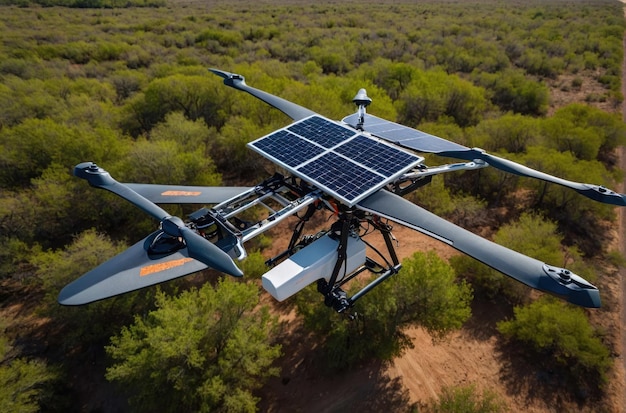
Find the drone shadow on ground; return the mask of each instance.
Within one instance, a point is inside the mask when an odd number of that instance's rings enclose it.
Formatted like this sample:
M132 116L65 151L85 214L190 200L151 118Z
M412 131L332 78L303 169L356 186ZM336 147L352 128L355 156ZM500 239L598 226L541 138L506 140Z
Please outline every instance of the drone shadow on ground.
M501 364L500 373L500 381L504 383L509 394L515 394L523 397L528 404L535 404L539 400L557 411L584 411L584 407L591 402L600 400L602 396L599 390L593 388L593 383L587 383L585 377L576 383L564 369L556 367L549 354L531 356L516 344L509 343L504 340L498 340L497 350Z
M258 395L262 400L258 406L260 411L277 412L284 411L313 412L341 412L352 411L367 412L396 411L410 411L411 407L409 392L402 384L400 378L390 378L386 373L385 363L378 361L371 361L345 372L333 374L324 371L324 366L319 365L319 352L324 350L316 346L315 339L300 328L290 333L282 345L284 355L280 363L281 371L280 376L272 379L262 388Z
M497 331L497 322L513 317L513 310L511 305L501 300L496 300L481 296L476 295L471 305L471 310L472 314L469 320L466 321L463 326L464 331L473 339L480 341L486 341L499 334Z
M576 381L572 380L571 374L558 366L550 353L538 354L518 343L509 342L503 338L497 330L497 322L513 318L513 306L504 300L489 300L479 296L472 304L472 316L464 326L464 331L472 338L478 340L487 340L497 337L495 349L497 358L500 364L499 379L505 386L509 394L516 395L518 399L522 399L529 405L535 405L539 402L545 404L558 411L569 411L582 409L591 400L599 400L602 396L597 390L593 390L594 384L592 379L588 382L583 379Z

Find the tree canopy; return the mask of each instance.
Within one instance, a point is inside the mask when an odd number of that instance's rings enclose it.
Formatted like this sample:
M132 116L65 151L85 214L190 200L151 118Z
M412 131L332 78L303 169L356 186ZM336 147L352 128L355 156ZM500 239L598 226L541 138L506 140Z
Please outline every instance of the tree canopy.
M578 386L582 386L586 391L596 391L606 384L608 370L611 364L609 351L603 344L599 335L589 323L582 310L549 297L545 297L525 307L516 307L514 311L514 318L498 323L498 330L508 339L520 342L528 346L531 352L528 356L541 363L545 369L556 368L571 373L565 376L566 380Z
M107 379L123 384L136 410L144 411L158 410L163 412L202 411L254 412L259 399L251 393L265 380L279 371L271 364L280 354L280 345L272 343L277 326L276 317L270 315L267 307L258 308L259 294L255 285L223 280L215 288L208 283L199 289L190 289L173 298L160 292L156 297L156 309L142 317L137 316L132 324L113 337L107 351L115 362L107 371ZM168 394L167 398L155 397L154 389Z
M443 337L449 332L460 327L469 318L471 311L469 306L472 296L471 286L463 282L457 282L454 270L433 252L426 253L416 252L412 257L403 261L402 271L377 287L357 302L355 309L356 320L333 317L332 310L319 305L317 292L311 287L296 296L297 310L304 318L304 323L317 333L320 339L325 341L323 357L327 366L332 369L342 369L350 367L358 362L371 357L387 360L400 354L410 345L410 341L403 331L406 326L415 325L424 327L436 337Z
M53 381L57 378L57 373L42 361L37 359L29 360L22 357L16 357L10 354L12 349L6 337L3 332L0 336L0 409L7 412L24 413L33 413L41 411L48 396L47 392L46 383Z

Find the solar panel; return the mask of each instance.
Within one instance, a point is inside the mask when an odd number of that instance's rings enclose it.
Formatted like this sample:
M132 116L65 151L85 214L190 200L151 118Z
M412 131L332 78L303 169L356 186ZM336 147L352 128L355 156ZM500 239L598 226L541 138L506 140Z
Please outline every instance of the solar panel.
M357 135L355 138L343 144L335 149L336 152L345 156L356 162L374 170L387 177L391 176L404 169L415 160L416 156L410 153L402 151L398 149L374 140L363 135Z
M285 168L294 174L325 191L347 205L351 206L382 187L413 167L421 163L423 158L375 139L335 122L318 115L314 115L294 123L284 128L249 143L250 147L262 155Z
M308 139L326 148L330 148L355 135L355 131L335 123L333 123L319 116L314 116L288 126L287 129L292 132Z
M462 145L437 137L416 129L410 128L366 113L364 126L366 131L372 134L395 144L422 152L441 154L463 152L469 151L470 149ZM354 114L344 118L343 121L351 125L356 125L358 122L358 114Z
M285 130L279 130L272 135L272 139L262 139L254 143L254 146L261 151L274 156L279 161L291 167L295 167L324 152L324 149L298 137L298 136L291 133Z
M356 199L370 188L376 187L383 182L385 178L353 162L334 153L330 152L304 165L296 170L304 176L309 177L311 182L318 183L326 188L329 192L333 192L343 199L349 202Z

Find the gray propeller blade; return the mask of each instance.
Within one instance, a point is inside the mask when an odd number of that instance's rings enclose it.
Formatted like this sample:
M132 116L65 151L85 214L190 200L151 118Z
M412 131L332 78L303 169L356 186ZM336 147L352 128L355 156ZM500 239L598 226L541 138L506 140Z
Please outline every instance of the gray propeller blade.
M421 152L433 153L441 156L473 161L482 161L495 168L501 170L521 176L538 179L570 188L582 195L599 202L626 207L626 195L617 193L602 186L575 182L559 178L494 155L489 154L483 150L475 148L470 149L466 147L406 126L385 120L372 115L365 114L364 129L373 135L403 147ZM344 122L356 128L358 120L358 112L343 119Z
M626 206L626 195L617 193L602 186L590 184L574 182L553 176L533 169L509 160L493 155L487 153L480 149L469 149L464 152L446 152L440 153L440 155L474 161L481 160L493 167L500 170L521 176L533 178L560 185L574 190L580 194L593 200L603 203L620 206Z
M595 308L600 307L601 303L598 289L587 281L565 269L551 266L492 242L457 226L396 195L384 190L381 190L357 204L358 208L402 224L445 243L497 270L531 287L560 297L576 305Z
M91 186L107 190L127 200L161 222L162 229L167 235L183 238L189 251L189 256L202 262L208 266L222 272L235 276L243 275L241 271L227 254L212 243L186 227L180 218L172 216L155 204L151 202L128 187L116 181L108 172L91 162L87 162L77 165L74 169L74 175L88 181Z
M248 187L213 187L193 186L171 185L124 183L122 184L155 204L217 204L223 202L251 189Z
M207 265L189 256L188 249L182 249L164 257L154 259L149 257L147 251L152 241L161 231L157 231L118 255L85 274L63 288L58 297L58 302L63 305L81 305L118 295L167 281L205 269Z
M241 75L227 72L212 68L208 70L223 78L225 85L244 91L261 100L281 111L294 120L298 120L303 119L312 115L316 115L316 113L306 108L294 103L266 92L249 86L245 82L245 78Z
M461 152L470 149L464 146L430 134L390 121L369 114L365 114L363 126L365 130L371 134L398 145L412 149L421 152L433 153L438 154L442 152L458 151ZM342 121L356 129L359 119L359 112L346 117Z

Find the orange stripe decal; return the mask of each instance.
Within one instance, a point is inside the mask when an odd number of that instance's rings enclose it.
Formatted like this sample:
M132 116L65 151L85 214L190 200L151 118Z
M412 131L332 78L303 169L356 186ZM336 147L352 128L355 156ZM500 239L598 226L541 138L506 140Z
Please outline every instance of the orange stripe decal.
M201 195L201 192L191 191L176 191L170 190L172 191L166 191L160 194L163 196L197 196Z
M182 258L180 259L174 260L142 267L140 270L140 275L141 277L164 271L181 266L188 262L194 260L191 258Z

